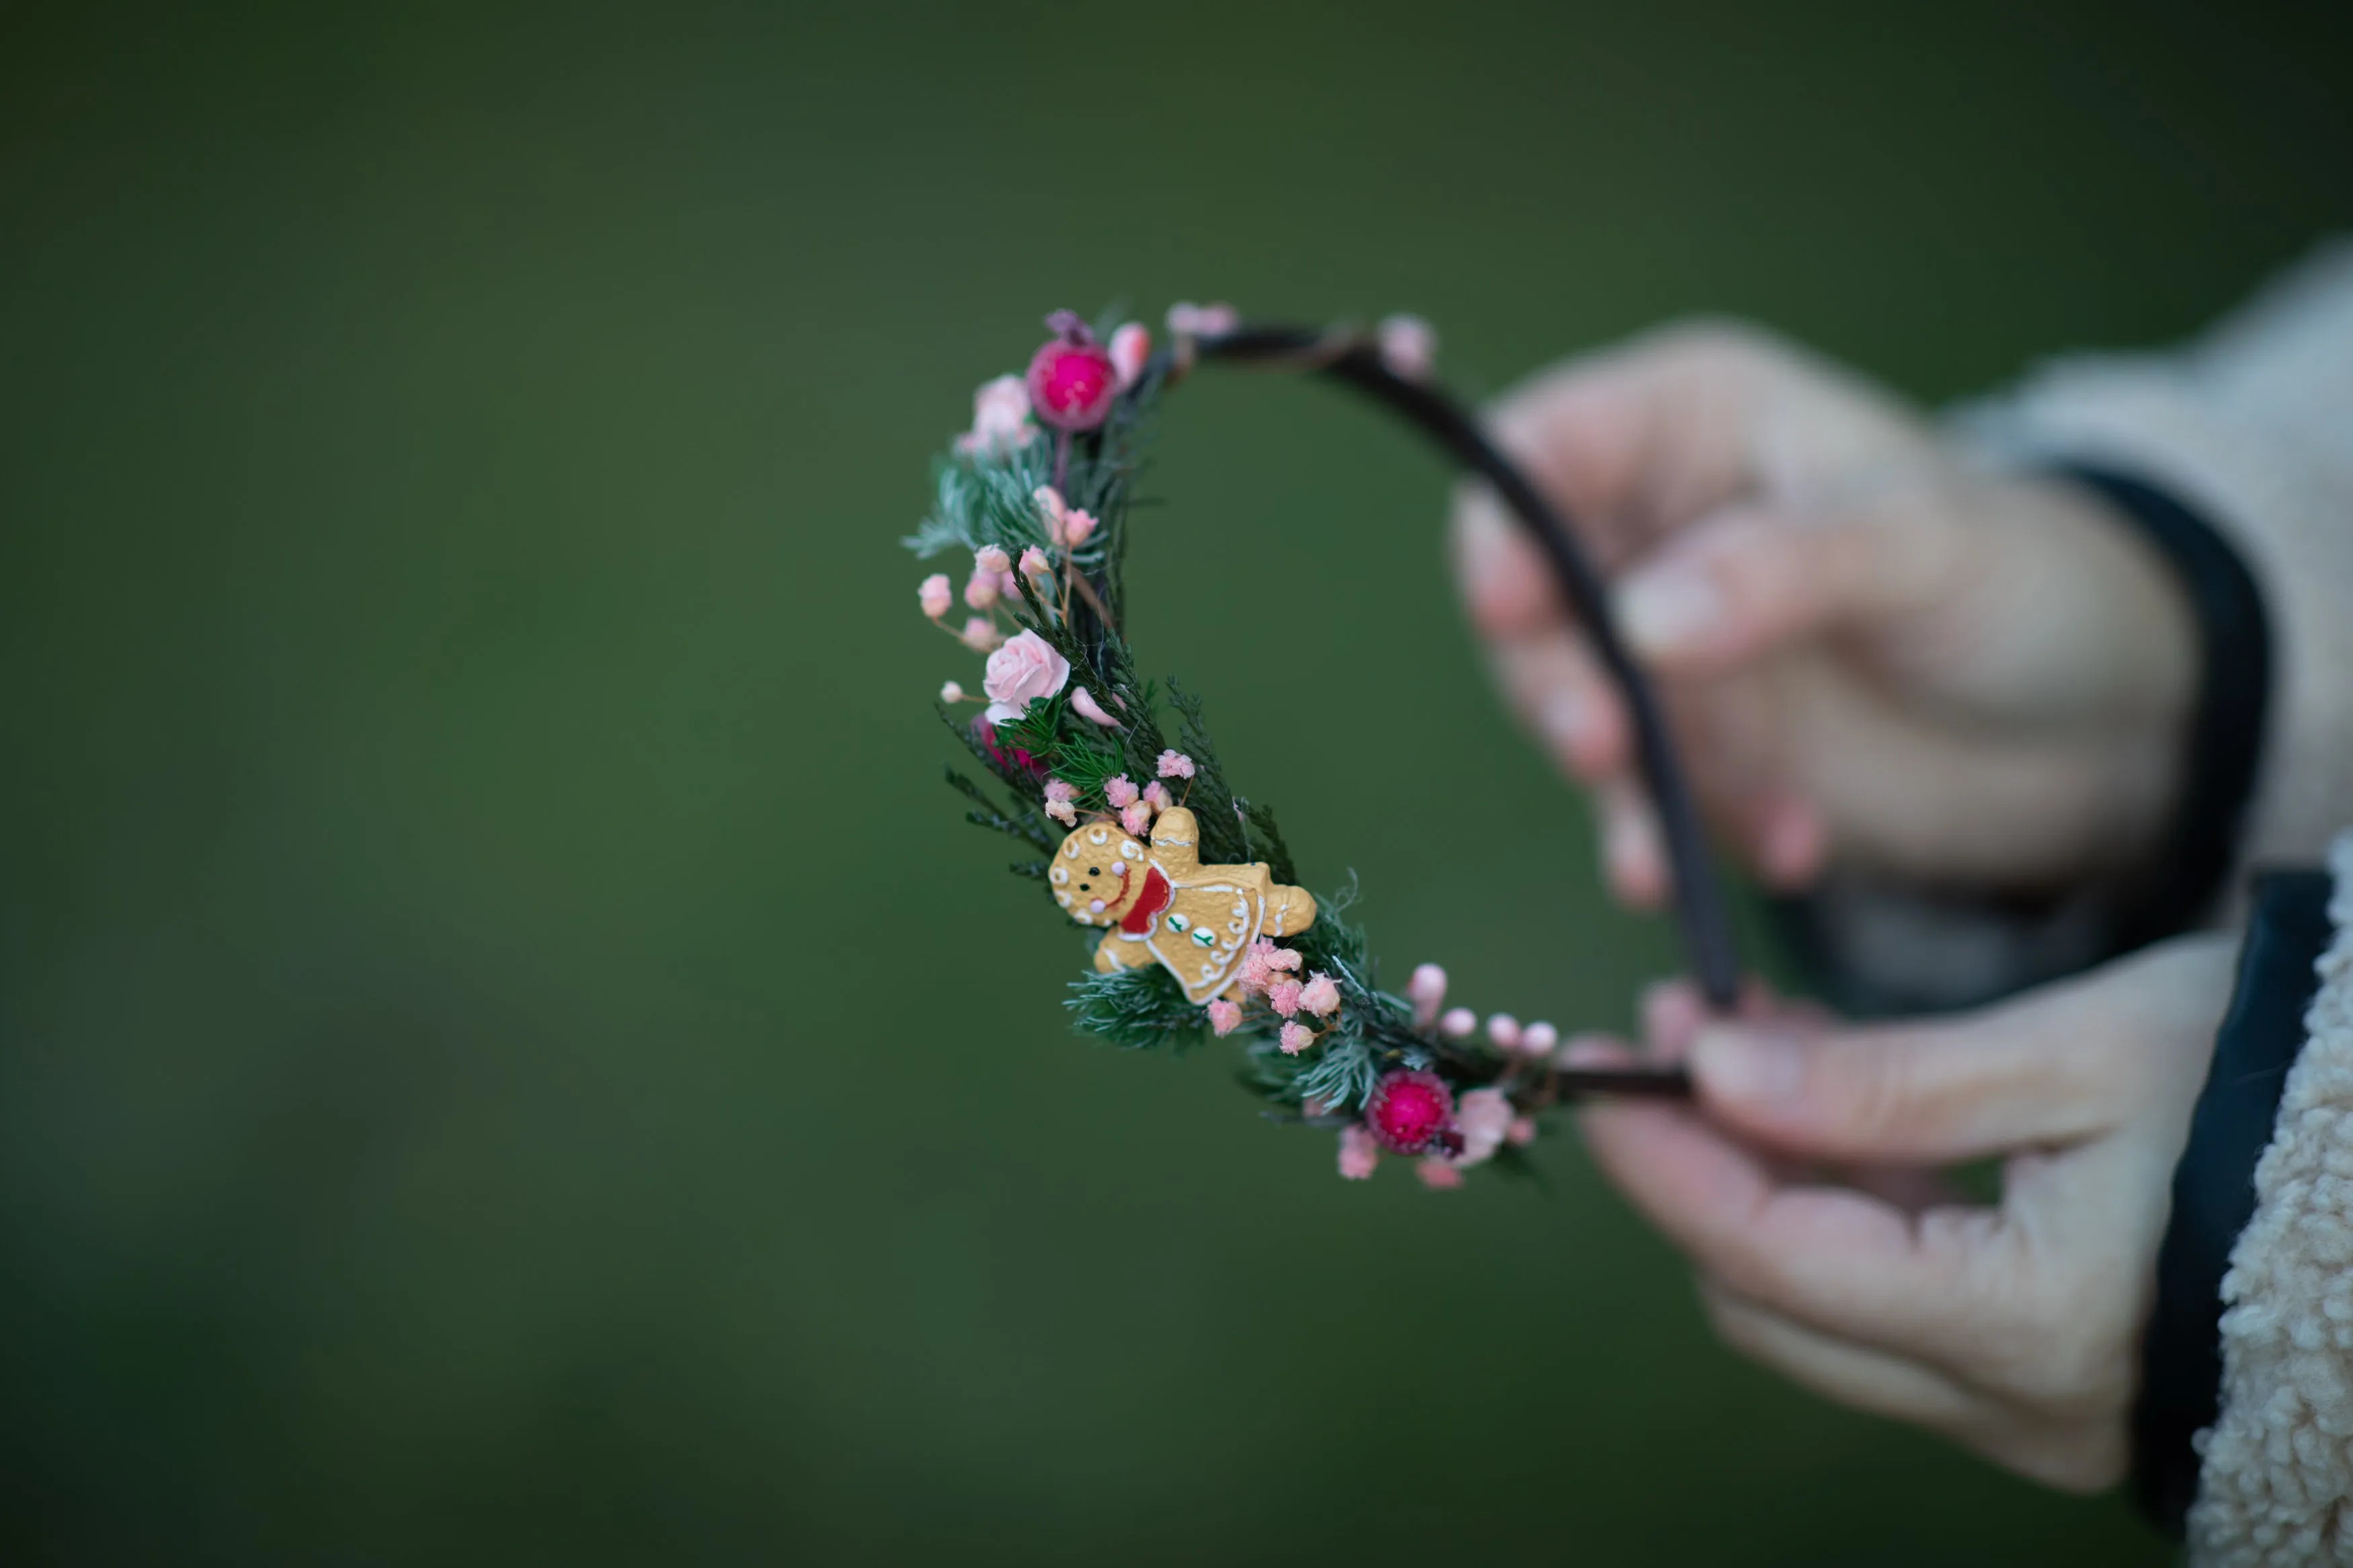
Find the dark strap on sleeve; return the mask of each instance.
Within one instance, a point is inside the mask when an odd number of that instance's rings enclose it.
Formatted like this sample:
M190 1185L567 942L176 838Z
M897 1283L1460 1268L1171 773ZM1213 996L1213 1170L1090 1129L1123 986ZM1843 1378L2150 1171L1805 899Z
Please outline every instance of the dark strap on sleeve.
M2319 984L2315 963L2329 943L2331 878L2322 871L2269 872L2258 876L2232 1000L2173 1181L2171 1213L2158 1258L2156 1300L2142 1344L2142 1385L2134 1414L2134 1483L2140 1505L2158 1525L2179 1536L2196 1491L2200 1462L2192 1447L2193 1435L2215 1422L2220 1401L2221 1285L2232 1248L2255 1208L2254 1168L2270 1140L2284 1080L2306 1039L2304 1018Z
M2186 734L2187 763L2173 822L2145 884L2133 889L2117 911L2107 946L2118 954L2192 928L2221 890L2237 854L2240 826L2254 787L2265 733L2272 675L2271 631L2262 592L2240 555L2210 523L2175 497L2129 475L2094 465L2067 463L2056 470L2106 500L2171 564L2189 601L2200 629L2200 664L2196 700Z

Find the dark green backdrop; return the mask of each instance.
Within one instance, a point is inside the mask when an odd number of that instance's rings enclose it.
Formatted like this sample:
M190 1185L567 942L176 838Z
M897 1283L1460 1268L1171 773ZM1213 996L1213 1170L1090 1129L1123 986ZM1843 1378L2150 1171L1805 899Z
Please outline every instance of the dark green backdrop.
M874 6L514 16L467 5L16 17L0 56L0 1482L17 1562L2161 1563L2123 1504L2046 1496L1902 1431L1813 1405L1710 1344L1679 1270L1558 1139L1542 1152L1552 1195L1489 1181L1454 1196L1334 1180L1328 1142L1261 1125L1217 1057L1127 1058L1068 1036L1056 1004L1080 948L956 813L929 694L971 667L916 617L902 534L925 504L925 458L1057 305L1227 297L1274 314L1427 313L1464 384L1490 392L1550 356L1694 310L1761 317L1933 399L1994 384L2045 351L2180 335L2348 213L2347 39L2295 15L2021 2L1992 5ZM1669 950L1594 897L1583 813L1493 711L1443 581L1438 467L1335 394L1291 382L1209 377L1178 400L1137 561L1133 630L1147 662L1198 683L1243 787L1278 804L1315 883L1360 871L1377 945L1393 965L1437 956L1486 1005L1613 1026ZM1390 771L1334 741L1380 730Z

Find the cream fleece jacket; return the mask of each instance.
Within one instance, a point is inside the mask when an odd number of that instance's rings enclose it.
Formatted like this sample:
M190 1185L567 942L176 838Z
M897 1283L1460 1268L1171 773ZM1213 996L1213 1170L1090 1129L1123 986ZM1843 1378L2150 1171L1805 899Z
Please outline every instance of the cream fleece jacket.
M2222 1288L2223 1403L2217 1424L2197 1440L2203 1468L2189 1525L2191 1562L2218 1568L2353 1563L2353 833L2336 837L2353 818L2353 242L2323 249L2198 342L2173 354L2070 358L2042 370L2014 396L1965 416L1967 432L2000 460L2091 462L2131 472L2183 498L2232 539L2262 586L2274 627L2274 681L2270 734L2242 846L2241 863L2313 863L2328 852L2335 879L2335 942L2319 963L2320 986L2306 1021L2307 1041L2286 1082L2273 1136L2256 1172L2257 1210L2235 1246Z

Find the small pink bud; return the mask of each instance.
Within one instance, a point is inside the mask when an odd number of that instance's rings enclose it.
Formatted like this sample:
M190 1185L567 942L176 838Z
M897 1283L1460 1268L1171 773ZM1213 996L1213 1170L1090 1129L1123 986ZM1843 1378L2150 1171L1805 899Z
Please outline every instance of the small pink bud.
M1115 808L1124 808L1137 802L1141 796L1141 791L1124 775L1115 775L1105 781L1104 793L1109 805Z
M1447 1011L1439 1020L1439 1026L1442 1033L1452 1038L1467 1038L1477 1029L1478 1022L1475 1014L1470 1008L1459 1006Z
M997 546L990 545L983 547L976 552L976 566L978 570L994 574L1003 574L1009 569L1010 560L1005 550Z
M1063 520L1061 543L1071 550L1082 547L1098 526L1097 520L1090 513L1082 510L1074 509L1068 511Z
M948 612L952 602L952 587L945 574L934 574L923 579L919 588L919 604L925 616L936 622Z
M1315 1031L1298 1022L1285 1022L1280 1030L1279 1046L1286 1055L1296 1055L1314 1043L1317 1037Z
M1133 837L1142 838L1148 832L1153 816L1148 806L1138 801L1122 808L1120 816L1121 824L1124 831Z
M1300 1009L1301 995L1303 988L1296 979L1286 978L1271 982L1267 990L1269 1005L1279 1015L1287 1018L1294 1016Z
M1533 1142L1537 1135L1537 1124L1531 1117L1515 1117L1506 1131L1506 1142L1516 1147L1524 1147Z
M1153 805L1155 811L1166 811L1172 808L1175 803L1170 792L1157 779L1146 784L1144 794L1145 800Z
M1416 383L1428 379L1433 369L1438 342L1434 329L1425 320L1407 313L1387 317L1378 327L1378 349L1385 366L1401 379Z
M1463 1186L1464 1178L1461 1171L1444 1160L1433 1157L1421 1159L1416 1163L1416 1173L1425 1187L1433 1191L1451 1191Z
M1370 1131L1359 1124L1343 1129L1339 1136L1338 1172L1346 1180L1366 1180L1373 1175L1379 1159L1379 1144Z
M1220 996L1208 1004L1207 1011L1214 1034L1220 1037L1229 1035L1241 1023L1242 1010L1235 1002Z
M958 682L950 680L944 684L940 691L940 700L944 703L957 703L965 700L965 693Z
M1284 948L1274 947L1270 943L1271 950L1268 955L1269 968L1279 971L1286 971L1295 974L1302 967L1302 956L1297 951Z
M976 616L968 618L960 636L961 640L974 651L986 653L994 650L1001 640L1000 634L993 622L985 616Z
M1050 559L1042 550L1036 546L1026 547L1019 559L1018 567L1021 574L1033 578L1050 576L1053 570Z
M1415 969L1407 987L1408 996L1414 1005L1417 1026L1426 1027L1436 1018L1445 997L1448 983L1446 972L1436 963L1422 963Z
M1181 778L1190 780L1196 776L1196 765L1189 757L1172 749L1168 749L1160 753L1156 765L1157 775L1162 779Z
M1099 705L1087 689L1081 687L1072 689L1071 706L1081 716L1096 724L1107 727L1117 727L1119 721Z
M1328 1017L1338 1010L1341 1005L1341 997L1335 984L1328 975L1317 973L1313 974L1300 994L1300 1005L1305 1010L1319 1016Z
M1142 323L1131 321L1123 324L1114 331L1109 342L1108 351L1123 391L1132 386L1141 375L1150 353L1150 332Z
M1503 1049L1511 1050L1519 1045L1522 1034L1521 1026L1511 1015L1499 1013L1487 1019L1486 1030L1489 1040Z
M976 610L987 610L997 602L1000 592L998 574L976 567L967 581L963 596L967 605Z
M1548 1022L1538 1021L1528 1025L1522 1033L1519 1047L1524 1054L1538 1057L1548 1055L1558 1044L1559 1038L1557 1029Z

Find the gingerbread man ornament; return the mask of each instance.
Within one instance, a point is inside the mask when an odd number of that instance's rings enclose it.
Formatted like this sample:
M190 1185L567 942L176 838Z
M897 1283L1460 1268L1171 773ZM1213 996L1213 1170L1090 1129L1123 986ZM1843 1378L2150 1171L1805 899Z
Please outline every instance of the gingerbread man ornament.
M1314 921L1316 905L1305 889L1276 883L1264 862L1244 866L1202 865L1198 857L1198 820L1181 805L1158 814L1148 847L1111 822L1083 824L1066 836L1050 868L1049 878L1056 900L1080 923L1111 928L1097 947L1094 967L1103 973L1158 962L1179 981L1188 1000L1202 1004L1233 988L1242 954L1256 938L1300 933Z

